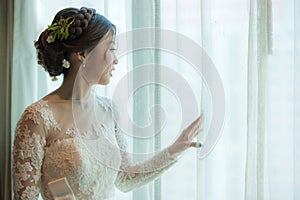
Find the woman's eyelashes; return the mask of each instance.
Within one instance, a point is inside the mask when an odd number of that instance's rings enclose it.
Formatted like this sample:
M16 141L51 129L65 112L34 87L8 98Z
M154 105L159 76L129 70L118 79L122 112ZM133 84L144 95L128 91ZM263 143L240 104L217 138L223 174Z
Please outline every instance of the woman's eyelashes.
M116 56L117 48L111 48L110 50L113 57L115 60Z
M112 42L110 48L110 50L115 52L116 50L117 52L118 47L117 49L117 44L114 42Z

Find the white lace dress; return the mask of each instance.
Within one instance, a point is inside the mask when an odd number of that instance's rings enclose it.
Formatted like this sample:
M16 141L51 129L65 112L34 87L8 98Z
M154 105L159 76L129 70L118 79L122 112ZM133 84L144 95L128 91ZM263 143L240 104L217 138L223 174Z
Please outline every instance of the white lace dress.
M48 182L59 178L66 177L72 189L77 200L97 200L108 199L112 197L115 186L122 191L129 191L153 180L159 176L177 160L172 158L166 149L157 154L150 159L142 163L136 164L132 164L129 154L123 151L118 151L103 145L102 152L107 162L113 162L113 166L118 166L117 170L104 164L94 157L84 144L76 136L76 128L70 126L66 128L66 122L63 120L68 118L68 113L64 102L49 102L44 100L40 100L25 109L16 127L15 134L13 154L13 165L14 199L37 199L40 193L44 199L53 199L48 188ZM114 121L113 108L108 100L104 98L99 98L99 104L102 108L101 118L103 121L103 131L122 149L126 149L126 143L116 127ZM61 114L56 113L64 113L67 115Z

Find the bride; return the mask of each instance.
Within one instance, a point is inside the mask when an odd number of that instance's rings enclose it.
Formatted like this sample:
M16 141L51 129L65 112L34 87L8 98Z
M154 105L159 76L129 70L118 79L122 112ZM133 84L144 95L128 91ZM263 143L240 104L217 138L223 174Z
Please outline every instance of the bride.
M92 90L92 86L98 84L105 85L109 84L114 68L118 61L114 53L115 49L115 41L116 27L102 15L96 13L94 9L84 7L80 9L72 8L66 8L57 13L51 25L41 33L35 44L38 56L38 62L54 79L63 73L64 77L62 85L56 90L26 108L16 126L13 153L13 171L14 193L15 199L37 199L40 193L44 199L54 199L53 192L49 187L49 183L62 178L66 179L76 199L93 200L108 199L112 197L115 186L122 191L128 191L150 182L159 176L177 161L178 155L190 147L200 147L202 144L192 141L198 134L201 123L201 117L197 118L183 131L175 142L169 146L145 161L140 163L132 163L130 155L126 150L126 143L123 137L122 132L118 126L118 114L113 103L109 99L95 95Z

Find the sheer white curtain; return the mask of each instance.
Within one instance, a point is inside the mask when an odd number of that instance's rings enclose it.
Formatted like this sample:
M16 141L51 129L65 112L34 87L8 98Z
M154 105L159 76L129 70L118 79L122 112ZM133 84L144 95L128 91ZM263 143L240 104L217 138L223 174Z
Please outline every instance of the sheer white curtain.
M300 141L299 133L300 129L300 90L298 86L300 82L299 36L300 3L296 0L273 0L271 9L273 30L272 38L273 44L272 54L266 55L264 67L256 62L261 55L260 51L261 39L268 29L261 29L258 23L260 4L269 1L239 0L201 0L179 1L169 0L125 1L111 0L82 2L81 0L57 1L33 0L29 1L15 1L15 17L12 112L12 130L14 129L16 121L25 107L59 85L61 80L53 83L37 64L33 42L44 28L51 23L54 13L64 7L70 6L79 7L83 6L94 7L117 25L119 33L136 28L155 26L175 31L188 37L201 46L212 59L222 79L226 97L226 118L221 138L213 152L203 160L199 160L195 149L188 150L177 164L163 175L160 182L153 183L128 194L118 193L117 199L132 200L187 199L210 200L271 199L299 199L300 177L300 150L298 145ZM195 91L198 101L207 116L206 123L210 118L211 108L209 92L201 87L202 83L190 64L179 57L168 52L153 50L146 50L120 59L110 86L105 89L100 87L98 91L109 97L121 77L136 66L153 62L170 67L181 75ZM176 138L179 126L181 111L175 95L163 88L156 94L157 88L150 87L136 94L140 101L133 100L133 116L143 124L148 121L139 117L147 116L147 107L158 101L168 115L164 130L160 135L160 144L155 138L146 145L131 143L131 150L143 152L165 147ZM28 27L28 22L33 25Z
M299 18L299 3L296 1L286 1L284 2L275 0L271 8L271 1L251 1L250 11L249 37L248 78L248 114L247 161L245 193L245 199L299 199L299 191L295 188L299 188L299 153L300 149L297 144L299 141L299 129L298 125L299 119L299 91L298 87L299 79L299 61L297 57L299 53ZM271 32L272 24L273 22L273 42ZM273 17L272 23L270 20L270 16ZM270 51L273 43L273 52Z
M208 157L203 160L197 159L197 155L193 149L189 150L179 163L163 176L163 199L203 199L207 200L218 199L243 199L244 189L245 150L246 140L247 86L247 55L248 21L249 14L248 5L248 1L235 0L226 1L210 0L176 1L176 3L170 0L162 2L162 27L174 30L187 36L203 47L214 63L222 79L225 91L226 99L226 118L221 139L214 150ZM189 82L192 86L197 88L197 84L192 81L199 80L195 76L190 65L184 65L182 61L178 61L179 63L175 67ZM205 122L209 121L211 110L209 103L211 100L208 94L204 93L202 101L202 108L206 116ZM178 184L182 182L186 184Z
M183 199L290 199L299 199L299 175L299 149L297 145L299 141L299 92L298 88L300 68L298 54L299 56L299 2L292 0L283 2L278 0L264 1L232 0L228 1L213 0L183 2L179 1L162 1L162 27L175 30L188 36L200 44L212 59L218 69L224 85L226 97L226 122L224 126L223 135L212 154L204 160L195 162L195 155L189 154L163 177L163 199L175 199L179 197ZM183 74L190 69L181 64L176 68ZM183 180L187 180L191 184L177 184ZM273 46L272 54L268 54L268 49ZM180 172L178 177L173 175ZM191 73L188 78L192 78Z
M265 152L265 180L266 188L264 189L265 197L269 197L269 199L299 199L300 195L299 191L300 185L299 180L300 164L299 155L300 150L299 145L299 120L300 114L299 105L300 101L299 90L299 78L300 69L299 56L300 51L299 47L300 33L299 25L300 15L299 16L300 8L299 1L281 1L277 0L273 2L273 53L268 58L266 77L266 136L265 143L266 147Z

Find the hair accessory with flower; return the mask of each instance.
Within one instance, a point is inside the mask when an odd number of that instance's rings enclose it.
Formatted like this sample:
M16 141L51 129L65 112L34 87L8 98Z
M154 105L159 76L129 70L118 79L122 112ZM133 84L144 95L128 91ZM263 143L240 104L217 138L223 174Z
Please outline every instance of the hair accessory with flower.
M52 80L51 78L52 81L57 81L58 80L56 76L52 76Z
M65 59L63 59L62 63L62 67L67 68L67 69L70 68L70 62Z
M52 43L53 42L57 39L58 39L61 41L68 38L69 36L69 27L73 24L75 20L74 17L69 23L70 18L71 17L69 17L65 19L61 17L58 21L54 23L49 26L48 27L48 31L51 31L46 40L48 43Z

